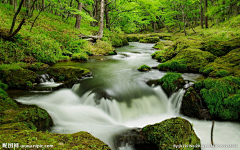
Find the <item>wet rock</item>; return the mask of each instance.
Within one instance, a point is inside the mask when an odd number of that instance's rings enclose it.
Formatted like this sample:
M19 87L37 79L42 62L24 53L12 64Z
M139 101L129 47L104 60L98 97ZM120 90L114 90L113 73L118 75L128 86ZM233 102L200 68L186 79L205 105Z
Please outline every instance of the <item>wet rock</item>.
M125 54L119 54L124 56L127 57L131 57L129 55Z
M148 125L141 129L136 129L128 131L119 135L115 137L116 141L115 146L118 147L122 145L124 143L132 146L137 150L147 150L170 149L174 149L174 145L193 145L197 147L193 149L201 149L200 144L200 140L197 136L192 127L191 123L184 119L179 117L175 118L173 118L165 120L159 123L157 123L153 125Z
M54 77L55 79L55 81L66 81L70 79L76 78L80 79L80 78L89 74L90 74L90 71L86 69L76 67L66 66L58 66L60 67L55 67L49 68L47 72L49 75Z

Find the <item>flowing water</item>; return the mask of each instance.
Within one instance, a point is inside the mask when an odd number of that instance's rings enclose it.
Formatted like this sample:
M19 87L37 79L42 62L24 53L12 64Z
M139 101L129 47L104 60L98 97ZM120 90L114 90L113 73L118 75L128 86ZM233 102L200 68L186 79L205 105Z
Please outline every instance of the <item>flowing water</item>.
M20 102L27 104L35 104L49 112L54 122L54 126L51 131L57 133L67 134L82 131L87 131L107 144L114 149L114 141L112 140L115 135L131 128L142 127L149 124L153 124L164 120L168 118L179 116L185 118L191 122L197 134L200 138L202 144L211 144L210 137L211 121L198 120L186 117L179 114L182 97L184 93L183 89L173 94L169 99L159 85L151 87L146 84L147 81L159 79L164 76L166 72L161 72L157 70L153 70L149 72L140 72L136 69L144 64L151 66L157 66L158 62L149 56L155 51L152 48L153 44L133 43L128 46L117 48L118 55L102 57L95 57L88 62L84 63L74 62L64 62L56 64L58 66L72 66L81 67L89 69L93 72L93 77L84 79L79 84L75 84L72 89L64 89L46 94L36 92L16 98ZM238 144L240 140L240 124L231 122L215 122L214 133L214 144ZM194 81L200 80L204 77L198 74L188 74L183 74L184 79ZM117 149L122 150L133 149L127 145ZM205 148L209 150L212 148Z

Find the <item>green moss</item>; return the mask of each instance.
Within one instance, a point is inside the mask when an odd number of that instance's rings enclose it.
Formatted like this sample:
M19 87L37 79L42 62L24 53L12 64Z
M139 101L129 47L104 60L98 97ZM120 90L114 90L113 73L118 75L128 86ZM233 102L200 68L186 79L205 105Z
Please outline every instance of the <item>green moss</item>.
M206 103L212 117L229 120L235 120L239 118L238 112L239 114L240 112L238 108L239 108L239 94L237 94L237 93L240 88L240 78L234 77L228 76L230 77L226 77L218 79L206 79L199 82L195 83L195 88L200 91L201 96L204 100Z
M158 82L162 87L165 92L169 95L176 90L177 87L186 83L184 81L181 74L179 73L168 72L164 77L158 80Z
M159 42L160 38L159 40L159 37L145 37L147 38L140 39L139 42L142 43L155 43Z
M144 64L144 65L141 66L137 69L140 71L150 71L151 69L152 68L148 66Z
M31 87L27 86L31 83L34 83L37 77L37 74L35 72L21 68L19 65L14 64L12 65L0 65L0 76L2 80L2 82L7 83L10 89L11 88L28 89Z
M51 76L56 77L54 78L58 81L67 80L75 78L81 78L81 77L90 73L90 71L86 69L74 67L66 66L62 67L52 67L48 69L47 73Z
M229 52L234 49L238 48L240 45L240 38L233 38L233 39L225 41L210 40L206 42L205 46L204 47L205 50L212 53L213 54L219 57L222 56L226 55Z
M193 149L201 149L200 146L201 145L200 140L195 133L192 127L191 123L190 123L186 120L179 117L176 118L168 119L160 123L159 123L152 125L145 126L142 130L144 134L148 137L148 140L154 143L158 146L159 149L174 149L174 145L195 145L200 147L195 148L191 148ZM182 147L178 149L185 150L191 149L187 147Z
M218 58L213 62L204 67L202 71L203 73L208 75L212 77L220 77L227 76L231 74L233 74L240 77L239 70L240 62L239 57L240 59L240 49L235 49L231 51L226 55Z
M3 83L0 81L0 88L4 90L7 90L8 89L8 85Z
M161 42L157 42L154 46L153 48L160 50L163 50L164 48L164 44L160 41Z
M72 58L73 60L86 61L88 60L88 55L85 53L74 53L72 56Z
M160 70L167 71L174 71L183 72L187 71L187 67L186 60L182 59L180 60L171 60L164 63L158 65L158 69Z

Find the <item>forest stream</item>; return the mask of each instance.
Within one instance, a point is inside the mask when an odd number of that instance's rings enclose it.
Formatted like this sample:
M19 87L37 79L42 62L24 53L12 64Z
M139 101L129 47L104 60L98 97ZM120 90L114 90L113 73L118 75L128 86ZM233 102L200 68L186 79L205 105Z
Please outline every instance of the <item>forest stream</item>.
M64 134L73 133L81 131L87 131L107 144L113 149L116 149L113 140L115 135L132 128L143 127L149 124L157 123L169 118L179 116L189 120L193 125L195 131L199 137L202 145L211 145L211 140L210 136L211 132L212 121L198 120L184 116L179 113L182 97L185 90L180 90L172 95L168 98L160 86L149 86L145 83L150 80L156 80L161 78L167 73L156 69L148 72L140 72L136 69L145 64L151 67L157 66L159 63L150 56L154 51L153 44L148 44L131 42L129 46L125 46L120 48L116 48L118 55L93 57L87 62L80 63L78 62L61 62L54 65L60 66L72 66L86 68L92 71L94 77L89 77L82 80L71 89L62 89L54 92L48 91L31 91L14 99L24 104L34 104L48 111L54 121L54 125L51 129L51 132ZM238 144L240 140L240 124L232 122L223 122L215 121L214 131L213 136L214 144ZM182 75L185 80L198 81L204 78L201 74L185 73ZM117 148L120 150L128 150L132 149L130 144L123 143L122 147ZM41 86L50 86L53 84L45 83L40 83ZM202 147L202 149L210 150L215 148L206 148ZM226 148L217 148L219 150Z

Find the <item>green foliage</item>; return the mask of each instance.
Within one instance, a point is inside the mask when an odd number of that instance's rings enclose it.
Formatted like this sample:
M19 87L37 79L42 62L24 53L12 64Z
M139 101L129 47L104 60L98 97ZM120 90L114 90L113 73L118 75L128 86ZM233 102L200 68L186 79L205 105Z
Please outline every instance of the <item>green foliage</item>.
M146 38L140 39L139 42L142 43L155 43L159 42L160 38L159 40L159 37L148 37Z
M0 88L6 91L8 89L8 85L3 83L0 81Z
M167 94L169 94L175 91L178 86L185 83L183 79L181 74L179 73L168 72L164 77L158 80L158 83L162 86L163 90L167 92Z
M137 69L140 71L147 71L151 70L151 67L148 66L144 64L144 65L141 66Z
M87 61L88 59L88 55L85 53L74 53L72 56L73 61L74 60Z
M158 69L161 70L165 70L174 71L183 72L187 71L187 67L186 60L182 59L180 60L176 60L170 61L164 62L166 63L159 64Z
M240 78L228 76L223 78L217 79L206 79L199 82L195 83L195 88L199 90L202 97L207 104L208 108L210 111L211 116L218 118L229 120L233 120L238 119L239 107L239 94L237 94L239 89L240 89Z

